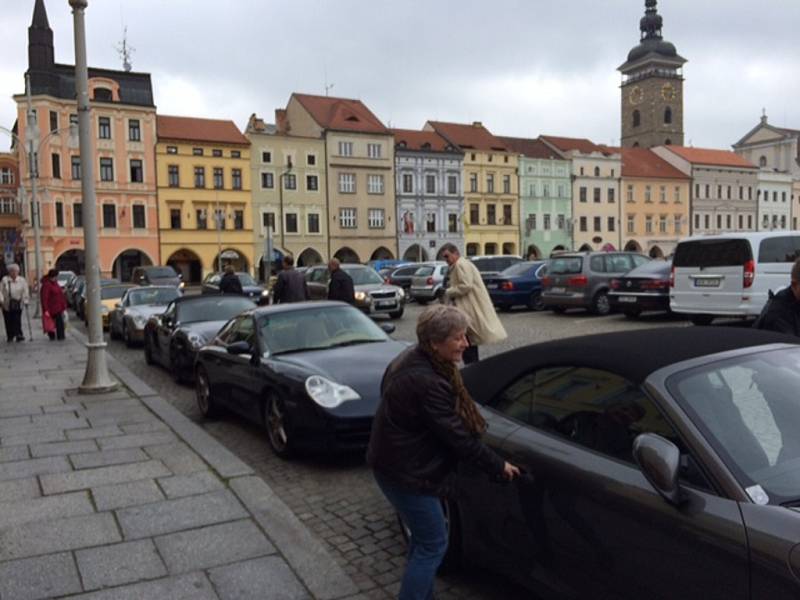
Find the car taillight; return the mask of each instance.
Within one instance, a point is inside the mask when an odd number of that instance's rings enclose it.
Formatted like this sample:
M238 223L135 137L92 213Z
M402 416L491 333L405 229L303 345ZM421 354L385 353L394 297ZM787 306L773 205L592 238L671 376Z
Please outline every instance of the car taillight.
M743 287L748 288L752 286L755 276L755 261L751 259L747 261L744 265L743 280Z
M434 282L433 277L428 277L426 281L426 284L429 285L433 285Z
M509 281L505 281L500 284L500 289L506 291L512 291L514 290L514 286L513 282Z
M670 289L675 287L675 269L674 265L671 269L670 274L669 285Z
M670 280L652 280L650 281L646 281L641 283L640 288L644 290L658 290L667 289L670 285Z
M610 288L616 290L620 289L620 280L616 279L612 279L610 282Z
M548 276L546 276L541 279L543 287L547 287L551 286L552 282L552 278Z
M388 285L389 284L391 284L391 282L389 278L388 277L384 279L384 283Z
M583 275L577 275L579 276L570 277L567 281L567 286L572 287L586 287L588 284L588 280L587 276Z

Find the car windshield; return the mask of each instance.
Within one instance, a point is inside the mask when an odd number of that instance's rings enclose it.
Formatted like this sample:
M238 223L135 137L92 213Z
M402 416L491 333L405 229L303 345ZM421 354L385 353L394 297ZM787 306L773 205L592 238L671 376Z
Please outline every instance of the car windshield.
M543 263L525 262L520 262L510 266L504 270L503 270L501 274L506 277L525 276Z
M366 267L362 268L342 268L352 279L354 285L382 284L383 280L374 269Z
M252 276L247 273L240 272L236 274L242 286L254 286L259 285L255 281Z
M634 268L624 275L627 277L662 276L668 277L671 269L672 264L671 261L659 260L653 260Z
M170 267L158 267L156 268L151 268L147 270L147 275L151 278L164 278L177 277L176 272Z
M121 298L124 294L129 288L128 286L102 286L100 292L102 300Z
M688 241L679 243L676 250L673 263L675 267L710 267L741 266L753 258L749 243L744 239L709 239Z
M583 257L560 257L560 258L552 258L548 264L548 274L554 275L561 274L568 274L581 273L583 265Z
M800 505L800 397L797 392L800 387L800 348L782 348L719 361L673 375L666 382L667 388L703 434L755 502L775 504L791 503Z
M170 288L144 288L132 290L128 293L128 301L131 306L146 305L165 305L181 295L177 288L168 287Z
M258 323L261 340L265 340L267 350L273 355L312 350L321 350L364 343L384 342L389 339L385 332L359 310L349 306L326 306L274 313L259 318Z
M434 267L430 266L424 266L419 268L414 272L414 276L420 277L432 275L434 271Z
M256 307L252 301L242 296L228 296L206 295L199 298L178 304L177 311L177 321L184 323L210 321L227 321L244 311Z
M74 275L74 273L68 271L63 273L63 271L58 273L57 278L58 281L63 282L69 281Z

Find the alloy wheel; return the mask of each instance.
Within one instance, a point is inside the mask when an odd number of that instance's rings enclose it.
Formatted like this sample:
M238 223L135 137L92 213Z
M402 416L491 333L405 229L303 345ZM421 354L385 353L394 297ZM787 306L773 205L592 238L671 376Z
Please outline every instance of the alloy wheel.
M198 407L202 415L207 418L211 418L217 415L217 408L212 396L210 383L205 368L199 367L196 375L195 390L195 394Z
M603 292L599 292L595 297L594 304L594 312L598 315L605 315L609 314L610 310L610 303L607 294Z
M270 445L276 454L283 458L287 458L291 453L291 445L288 430L285 406L278 396L272 396L267 402L265 409L265 424Z

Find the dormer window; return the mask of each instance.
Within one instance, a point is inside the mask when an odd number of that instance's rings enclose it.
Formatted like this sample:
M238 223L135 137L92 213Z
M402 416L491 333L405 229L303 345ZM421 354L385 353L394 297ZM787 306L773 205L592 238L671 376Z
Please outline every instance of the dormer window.
M763 168L766 167L767 167L767 160L766 156L761 156L759 160L759 166Z
M427 142L426 142L421 145L422 150L423 149L428 150L431 148L431 144Z
M345 120L349 122L359 122L359 120L355 115L351 115L347 117L346 118Z
M110 89L101 87L94 88L93 100L97 101L106 102L113 102L113 94Z

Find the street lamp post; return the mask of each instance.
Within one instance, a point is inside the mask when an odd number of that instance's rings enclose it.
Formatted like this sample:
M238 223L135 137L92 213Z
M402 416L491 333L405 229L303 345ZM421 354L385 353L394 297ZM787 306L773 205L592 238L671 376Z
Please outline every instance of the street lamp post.
M82 190L82 206L86 275L87 318L89 340L87 344L88 352L86 369L83 381L79 388L79 393L101 393L114 390L117 386L110 376L107 366L101 315L100 277L94 170L92 155L90 113L84 12L88 4L88 0L68 0L73 12L75 50L75 78L77 101L80 154L82 170L81 184Z

